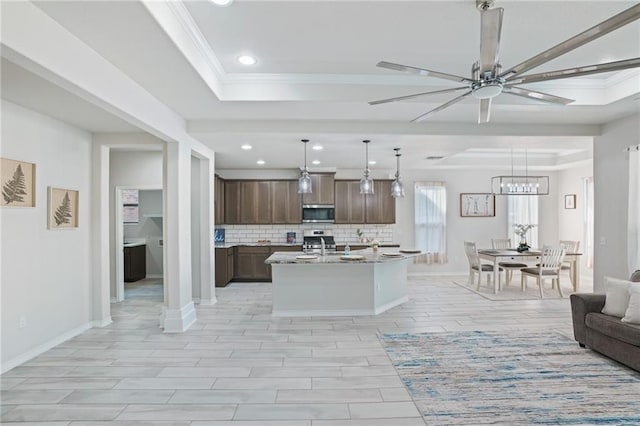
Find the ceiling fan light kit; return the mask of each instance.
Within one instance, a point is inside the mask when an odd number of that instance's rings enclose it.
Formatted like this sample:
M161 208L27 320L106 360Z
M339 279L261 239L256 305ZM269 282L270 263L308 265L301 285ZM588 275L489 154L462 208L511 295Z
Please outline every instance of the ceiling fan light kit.
M480 100L478 120L479 124L489 122L491 101L495 97L504 93L553 104L564 105L574 102L574 100L527 89L515 85L589 75L640 67L640 58L636 58L527 75L522 74L609 33L640 18L640 3L633 6L610 18L503 72L499 60L499 51L504 10L500 8L492 8L495 0L476 0L476 7L481 15L480 58L472 67L471 78L384 61L377 63L378 67L410 74L433 77L462 83L467 85L457 87L373 101L368 104L373 105L408 100L430 95L455 92L467 89L465 93L415 118L412 122L422 121L434 114L459 102L470 95Z

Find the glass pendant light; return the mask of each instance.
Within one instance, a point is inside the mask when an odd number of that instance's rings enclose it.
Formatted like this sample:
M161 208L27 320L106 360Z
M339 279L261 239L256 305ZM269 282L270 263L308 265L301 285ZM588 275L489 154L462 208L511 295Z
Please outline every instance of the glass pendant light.
M298 193L303 194L312 193L312 188L311 179L308 172L307 165L307 143L310 141L307 139L300 140L303 142L305 147L304 153L304 166L302 170L302 175L298 181Z
M374 194L374 183L373 179L369 176L370 172L368 166L369 165L368 158L368 145L370 142L370 140L362 140L365 145L365 153L366 151L365 164L364 175L360 182L360 194Z
M391 193L392 197L397 198L405 196L405 192L402 183L400 179L400 170L399 172L400 164L400 158L401 154L399 152L401 148L394 148L395 154L397 161L397 170L395 175L395 179L391 185Z

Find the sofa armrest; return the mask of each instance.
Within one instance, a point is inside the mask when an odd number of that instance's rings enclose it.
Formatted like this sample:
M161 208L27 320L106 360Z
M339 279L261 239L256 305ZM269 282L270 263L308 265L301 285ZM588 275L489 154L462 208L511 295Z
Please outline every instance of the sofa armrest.
M600 312L604 306L605 300L605 294L578 293L570 295L574 335L575 340L584 345L586 341L586 325L585 321L586 315L590 312Z

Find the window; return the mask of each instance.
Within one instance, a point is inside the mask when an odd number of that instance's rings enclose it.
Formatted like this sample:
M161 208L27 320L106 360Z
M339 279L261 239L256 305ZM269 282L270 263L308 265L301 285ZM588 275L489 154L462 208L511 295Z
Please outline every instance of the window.
M437 264L442 264L447 262L446 250L446 190L444 182L416 182L415 187L415 246L424 253L416 259L416 263Z
M528 231L527 238L527 244L535 248L539 247L538 234L538 196L531 196L522 195L518 196L507 196L508 212L508 225L507 234L511 239L516 247L520 243L520 237L515 233L513 225L517 224L530 224L535 226Z

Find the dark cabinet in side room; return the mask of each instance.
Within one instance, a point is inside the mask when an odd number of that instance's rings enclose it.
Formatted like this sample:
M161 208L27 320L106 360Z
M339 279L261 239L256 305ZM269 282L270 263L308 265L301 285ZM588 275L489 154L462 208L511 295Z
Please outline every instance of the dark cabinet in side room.
M124 282L133 282L146 278L146 245L143 244L131 247L124 247L123 251L124 255Z
M240 181L232 181L228 180L224 182L224 224L240 224Z

